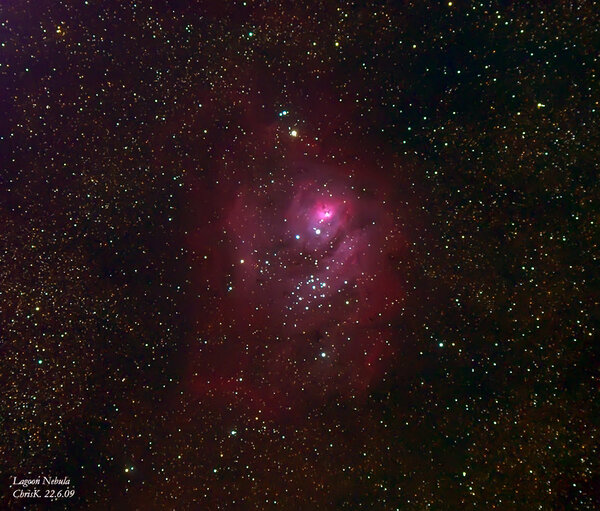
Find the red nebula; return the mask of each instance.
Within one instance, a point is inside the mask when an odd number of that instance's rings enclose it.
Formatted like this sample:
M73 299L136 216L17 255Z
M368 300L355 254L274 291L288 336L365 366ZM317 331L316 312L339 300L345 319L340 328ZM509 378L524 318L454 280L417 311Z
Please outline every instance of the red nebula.
M268 180L253 175L233 181L220 176L221 186L197 194L221 215L208 225L200 221L191 229L189 240L194 256L190 263L198 299L194 309L197 324L189 358L189 388L202 400L208 403L246 408L249 412L277 414L323 401L333 396L344 400L360 396L384 376L399 348L395 325L404 295L401 273L390 256L405 247L405 238L399 228L386 180L375 171L368 172L364 181L344 168L338 168L307 160L285 166L278 175L271 173Z

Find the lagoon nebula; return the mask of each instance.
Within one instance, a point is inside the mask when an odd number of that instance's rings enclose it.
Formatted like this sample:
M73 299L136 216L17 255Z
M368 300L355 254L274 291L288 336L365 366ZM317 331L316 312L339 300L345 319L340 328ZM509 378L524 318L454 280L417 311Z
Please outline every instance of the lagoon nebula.
M401 228L397 193L390 193L389 169L361 164L327 165L315 159L290 157L285 150L270 172L252 173L237 180L217 179L222 185L196 197L197 202L211 201L213 209L221 212L208 227L202 217L191 227L190 242L195 256L191 264L196 287L208 298L198 304L198 340L190 358L190 385L200 398L236 403L249 410L278 415L320 402L332 396L351 399L362 396L369 386L383 377L402 344L394 332L394 325L404 301L402 270L397 260L406 247L406 234Z

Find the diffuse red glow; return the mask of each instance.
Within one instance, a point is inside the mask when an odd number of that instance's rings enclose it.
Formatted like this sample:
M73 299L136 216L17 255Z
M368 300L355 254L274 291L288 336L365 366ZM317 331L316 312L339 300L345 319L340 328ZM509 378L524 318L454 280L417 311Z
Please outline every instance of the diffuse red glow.
M201 398L275 413L333 396L347 397L359 395L383 376L398 348L393 322L403 301L402 275L388 255L400 249L404 242L393 210L389 208L384 180L372 170L369 181L359 181L347 171L311 161L302 161L284 168L270 180L251 178L224 186L210 196L215 208L223 212L217 225L198 225L190 238L196 252L204 251L209 254L193 267L196 286L212 290L211 299L199 305L197 338L190 362L190 388Z

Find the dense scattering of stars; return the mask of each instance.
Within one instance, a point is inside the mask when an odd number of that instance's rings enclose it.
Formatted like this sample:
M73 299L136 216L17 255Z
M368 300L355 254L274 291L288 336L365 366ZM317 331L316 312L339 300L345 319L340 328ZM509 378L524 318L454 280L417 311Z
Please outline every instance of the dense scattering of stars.
M0 508L18 509L40 503L12 498L11 476L68 475L76 495L53 505L79 509L375 509L379 510L468 509L600 509L597 313L599 83L600 11L594 2L283 2L279 1L123 2L21 0L0 4L0 358Z

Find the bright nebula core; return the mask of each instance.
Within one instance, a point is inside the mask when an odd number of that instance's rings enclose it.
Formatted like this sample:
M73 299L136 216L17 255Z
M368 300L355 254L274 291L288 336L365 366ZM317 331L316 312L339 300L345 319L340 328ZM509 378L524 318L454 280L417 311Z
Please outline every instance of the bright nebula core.
M268 182L252 177L213 189L200 200L211 201L215 210L221 211L218 222L193 229L191 241L198 258L192 266L200 296L202 289L211 299L200 308L212 312L198 318L197 341L189 367L191 387L201 398L244 403L252 411L259 410L276 414L331 397L354 398L363 395L370 385L382 378L400 348L393 333L395 319L403 303L402 272L395 255L404 249L405 238L399 227L398 211L393 209L384 172L373 168L359 178L352 168L327 166L306 158L290 164L286 163Z

